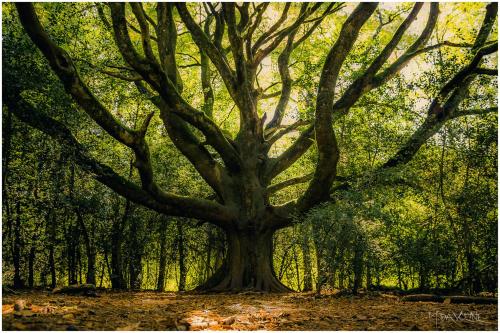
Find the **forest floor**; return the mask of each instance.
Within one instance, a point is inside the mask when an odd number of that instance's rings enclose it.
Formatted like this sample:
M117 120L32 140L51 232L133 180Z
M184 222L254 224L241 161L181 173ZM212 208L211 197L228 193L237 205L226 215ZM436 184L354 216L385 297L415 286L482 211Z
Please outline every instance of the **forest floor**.
M309 293L271 294L252 293L240 294L207 294L99 291L99 297L70 296L41 291L22 291L16 294L3 295L2 319L2 330L493 330L497 331L497 305L461 304L450 304L423 302L402 302L400 298L391 294L372 293L360 296L316 295Z

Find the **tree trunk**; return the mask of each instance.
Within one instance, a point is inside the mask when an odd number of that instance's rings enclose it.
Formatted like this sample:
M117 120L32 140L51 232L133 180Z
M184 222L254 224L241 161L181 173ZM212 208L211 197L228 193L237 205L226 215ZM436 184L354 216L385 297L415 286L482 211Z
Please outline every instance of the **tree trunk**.
M303 259L304 271L304 283L302 291L311 291L312 289L312 267L310 253L308 233L307 233L305 229L303 233L302 245L301 247Z
M21 277L21 253L22 249L21 238L21 220L20 213L21 215L20 205L19 200L16 204L16 223L14 233L13 255L14 273L14 288L24 288L24 283Z
M113 289L126 289L126 285L123 273L122 266L122 252L123 232L125 225L127 222L132 208L130 200L126 200L124 211L122 217L118 219L118 217L113 220L111 240L111 273L110 278ZM128 178L131 179L133 172L133 162L134 161L130 160L129 169L129 173Z
M52 289L56 287L57 283L56 278L56 273L54 253L54 246L50 246L49 249L49 262L51 277L51 287Z
M135 219L131 221L130 231L129 254L129 272L130 288L134 290L140 290L142 283L142 256L143 248L139 234L139 221Z
M178 290L180 291L184 291L186 287L186 283L187 271L185 254L184 243L184 230L182 225L181 222L177 221L177 225L178 237L177 241L178 251L178 255L179 273L180 271Z
M363 257L364 253L363 248L363 238L358 236L355 245L353 263L354 278L353 285L353 291L352 289L353 294L357 294L358 289L360 288L362 283L363 269Z
M121 226L122 219L116 219L112 225L111 246L111 273L110 278L113 289L125 289L125 286L122 269L122 248L122 224Z
M161 226L160 233L160 244L159 265L158 274L157 287L157 291L163 292L165 287L165 274L167 257L166 248L166 233L167 225L166 220L164 220Z
M213 228L209 225L208 225L206 230L207 240L206 260L205 262L204 277L206 281L210 276L212 271L211 265L212 251L214 247L214 232Z
M214 291L224 291L231 290L235 291L250 290L277 292L289 292L291 290L280 282L276 277L273 266L272 246L273 242L273 231L269 230L261 232L248 230L246 231L227 231L228 248L226 260L221 269L224 274L219 274L220 280L214 287L210 288ZM216 271L215 276L218 275Z
M34 284L34 266L36 251L35 245L33 243L30 248L30 250L28 260L28 286L31 288L33 288Z
M68 271L68 285L78 284L77 275L77 246L79 238L79 233L77 227L72 224L68 227L67 234L67 249Z
M85 247L87 259L87 265L86 284L96 284L96 280L95 257L95 252L93 248L91 239L85 224L84 221L83 216L77 208L76 210L77 218L79 226L83 236L84 240Z
M368 259L366 262L366 290L370 290L372 285L372 268L370 262L372 258L368 258Z

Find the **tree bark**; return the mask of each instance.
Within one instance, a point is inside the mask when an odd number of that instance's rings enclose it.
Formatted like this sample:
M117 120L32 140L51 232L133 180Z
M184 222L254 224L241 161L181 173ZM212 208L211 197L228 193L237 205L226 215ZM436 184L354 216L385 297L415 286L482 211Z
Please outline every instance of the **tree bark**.
M33 288L34 284L34 265L36 254L36 249L34 245L31 245L28 260L28 286L31 288Z
M160 228L160 244L159 265L158 274L157 287L157 291L163 292L165 287L165 275L167 258L166 245L166 238L167 220L165 219L162 224Z
M362 238L357 236L357 240L355 245L353 263L354 279L353 284L353 288L352 290L353 294L357 294L358 289L360 288L362 283L363 269L363 254L364 256L363 245L360 243L362 242Z
M142 258L143 246L139 237L138 221L134 219L131 222L130 230L129 263L129 270L130 288L133 290L140 290L142 283Z
M366 262L366 267L365 265L366 273L366 290L370 290L372 286L372 267L370 261L371 258L367 258L369 259Z
M68 272L68 285L78 284L77 277L77 248L79 240L79 234L77 226L70 224L66 233L67 245L67 250Z
M278 279L274 271L272 251L273 237L273 231L269 230L260 232L252 230L239 231L233 230L227 232L228 253L225 262L221 268L224 274L220 274L220 281L210 290L217 291L226 291L231 290L235 291L248 290L253 290L273 292L289 292L291 289L282 284Z
M303 277L304 283L302 291L311 291L313 283L312 282L312 268L310 252L309 239L307 231L304 231L303 234L301 247L303 259L304 279Z
M179 273L179 277L178 290L183 292L186 288L187 269L186 262L185 250L184 239L184 230L182 224L177 220L177 241L178 257Z
M95 255L95 251L92 245L92 242L86 226L85 225L83 217L81 213L77 210L77 217L78 223L82 233L84 240L85 247L87 259L87 265L86 284L96 284L96 275L95 262L96 260Z
M121 219L115 219L115 220L112 226L111 243L111 274L110 278L113 289L124 289L126 288L123 276L122 267L122 232Z
M14 275L14 288L24 288L24 282L21 277L21 254L22 250L21 229L21 217L20 200L16 204L16 223L14 233L13 253Z

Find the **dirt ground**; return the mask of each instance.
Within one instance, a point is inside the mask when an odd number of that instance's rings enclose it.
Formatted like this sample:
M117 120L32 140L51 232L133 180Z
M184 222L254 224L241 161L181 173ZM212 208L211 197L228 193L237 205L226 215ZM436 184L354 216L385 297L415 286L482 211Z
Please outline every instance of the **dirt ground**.
M497 305L455 304L448 304L421 302L402 302L399 297L387 294L375 294L360 296L349 296L319 295L301 293L281 294L263 294L259 293L195 295L191 294L144 292L99 292L99 297L54 295L48 292L37 291L3 295L2 317L2 330L493 330L497 331Z

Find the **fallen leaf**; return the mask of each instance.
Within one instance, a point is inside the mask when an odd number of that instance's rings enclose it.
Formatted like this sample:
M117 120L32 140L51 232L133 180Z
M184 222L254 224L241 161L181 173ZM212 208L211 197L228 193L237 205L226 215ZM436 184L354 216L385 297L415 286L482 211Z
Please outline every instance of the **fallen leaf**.
M13 322L11 328L14 330L27 330L27 326L25 324L17 322Z
M358 315L360 314L356 315L356 318L359 320L363 320L361 321L368 320L368 317L364 315Z
M205 322L195 322L190 325L191 328L198 329L207 328L209 325L209 323Z
M220 322L224 325L231 325L235 322L235 318L233 317L229 317L224 319Z
M10 313L14 311L14 308L12 304L6 304L2 305L2 314L6 314Z
M36 314L29 310L22 310L20 311L14 312L14 317L18 318L25 317L31 317L36 316Z
M62 316L64 317L61 318L68 320L74 319L75 318L74 314L68 313L70 314L66 314Z
M176 327L178 329L176 330L185 331L189 330L189 328L190 324L184 320L182 319L178 321L175 318L174 323Z
M16 300L15 304L14 305L14 310L17 311L21 311L25 308L26 302L25 300L19 299L21 300Z

